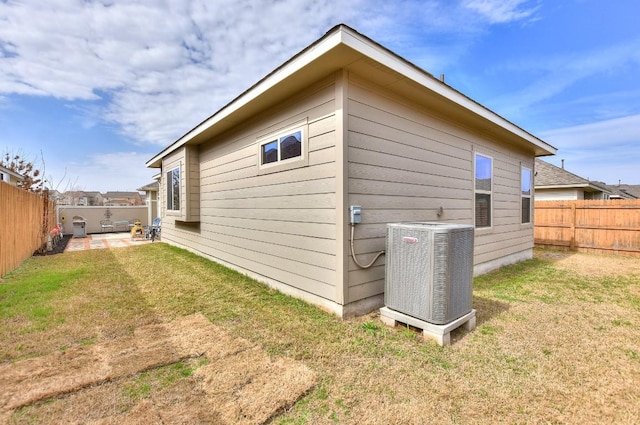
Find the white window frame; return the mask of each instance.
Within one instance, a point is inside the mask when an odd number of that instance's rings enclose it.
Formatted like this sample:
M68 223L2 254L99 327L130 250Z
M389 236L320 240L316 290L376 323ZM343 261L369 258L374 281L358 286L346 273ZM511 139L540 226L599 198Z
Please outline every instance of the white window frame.
M494 158L486 154L474 152L474 172L473 176L474 198L473 202L474 208L474 225L476 229L490 229L493 227L494 219L493 202L494 166ZM478 170L477 165L479 156L490 160L490 190L477 189L477 174ZM476 213L477 213L477 194L488 195L489 197L489 204L488 215L489 225L487 226L478 226Z
M533 171L531 167L521 166L520 192L521 204L521 224L526 225L532 223L533 219ZM523 221L522 212L523 214L524 200L529 198L529 221ZM524 183L524 174L526 170L529 174L529 182L528 195L525 193L523 185Z
M307 137L304 124L299 126L291 127L282 131L275 133L263 138L258 141L259 151L259 167L264 168L274 167L291 162L302 161L306 156L306 145L305 141ZM295 156L290 158L282 159L282 154L281 143L285 137L300 132L300 155ZM277 151L277 159L274 161L265 163L263 158L264 154L263 149L267 144L276 143Z
M166 186L165 190L166 196L166 207L167 211L175 212L180 211L181 203L181 196L180 192L181 182L181 178L180 166L175 166L165 173L166 179ZM175 186L173 185L173 181L174 175L177 170L178 175L177 190L178 188L177 209L174 201L175 198L174 193Z

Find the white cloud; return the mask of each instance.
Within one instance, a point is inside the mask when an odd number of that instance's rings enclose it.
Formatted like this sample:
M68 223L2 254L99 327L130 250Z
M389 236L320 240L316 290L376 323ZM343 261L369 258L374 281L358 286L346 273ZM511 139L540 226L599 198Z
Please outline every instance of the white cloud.
M486 25L530 18L536 9L523 1L468 1L456 3L435 0L390 2L383 0L357 0L346 2L331 0L302 1L298 0L217 0L118 2L67 0L38 1L27 0L20 2L0 2L0 96L13 94L43 96L72 100L107 101L101 114L105 120L117 125L125 136L142 143L167 145L338 23L345 22L395 49L399 46L421 66L448 63L462 50L433 41L434 49L417 49L411 47L420 34L446 33L473 32ZM398 31L398 22L404 22L404 31Z
M640 150L640 114L602 121L583 125L574 126L542 132L541 136L552 143L556 142L560 146L573 149L604 148L615 145L638 145L638 150Z
M321 1L304 3L294 0L257 3L247 0L145 2L141 4L116 3L106 6L99 2L60 1L54 2L0 3L0 50L5 52L0 69L0 93L46 96L68 99L90 100L100 98L99 93L106 93L112 102L106 108L106 118L122 126L125 135L143 142L166 144L198 122L316 38L341 16L350 17L357 9L358 1L345 8L335 2Z
M539 8L538 1L522 0L464 0L463 6L478 13L491 23L506 23L516 21L520 21L524 19L530 20L534 17Z
M567 169L586 178L602 181L612 184L621 180L625 183L632 184L640 184L640 174L638 170L640 163L640 114L637 114L588 124L556 129L540 133L543 139L558 148L557 156L547 160L559 166L561 159L565 159Z
M46 168L45 175L53 180L51 184L52 188L62 191L74 189L81 190L87 190L104 192L109 191L131 191L152 181L153 175L157 174L158 170L145 168L144 164L150 155L136 152L109 152L93 154L82 163L72 162L65 164L49 163Z

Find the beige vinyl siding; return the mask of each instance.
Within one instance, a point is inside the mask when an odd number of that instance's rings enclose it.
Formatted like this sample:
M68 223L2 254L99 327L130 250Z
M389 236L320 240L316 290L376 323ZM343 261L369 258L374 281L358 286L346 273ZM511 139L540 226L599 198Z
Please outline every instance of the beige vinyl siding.
M256 117L233 131L200 146L200 225L195 229L172 226L162 232L164 238L240 270L261 276L268 282L282 283L332 301L336 292L336 194L334 77L314 85L293 99ZM290 127L305 121L308 140L308 165L283 171L263 173L259 170L259 141L261 137Z
M475 151L491 156L494 160L493 193L493 227L476 232L474 264L480 264L516 252L531 249L533 242L532 226L520 225L520 166L533 167L533 156L524 152L516 153L509 146L491 141L424 108L407 102L385 89L371 84L358 75L351 74L348 97L349 189L349 204L362 206L363 223L356 226L355 250L361 262L367 262L378 251L385 249L386 223L409 221L437 221L473 224L474 206L473 156ZM360 269L350 258L348 278L348 303L384 293L384 255L370 270ZM438 211L441 206L445 212L439 218Z
M378 251L385 249L386 223L402 221L436 221L439 206L445 207L445 220L470 220L471 199L470 170L471 147L454 137L439 130L437 120L381 95L381 89L370 85L357 76L351 75L348 110L349 146L349 203L362 206L363 222L355 227L355 250L361 262L367 262ZM373 267L367 270L361 269L350 259L348 301L352 302L384 293L384 256Z

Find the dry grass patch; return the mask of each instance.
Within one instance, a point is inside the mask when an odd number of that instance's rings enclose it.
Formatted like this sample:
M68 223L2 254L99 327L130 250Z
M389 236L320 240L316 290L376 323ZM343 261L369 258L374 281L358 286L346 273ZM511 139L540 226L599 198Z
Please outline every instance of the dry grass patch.
M0 366L0 416L8 417L13 410L33 406L18 413L12 423L32 422L34 418L39 422L67 424L82 421L96 421L100 423L139 423L141 414L158 418L165 423L176 423L188 418L210 422L222 419L225 423L260 424L291 405L315 384L315 374L302 364L288 359L272 359L259 348L242 339L234 339L200 315L192 315L164 324L142 326L136 329L131 337L117 338L40 357ZM131 406L122 401L90 402L88 411L81 391L119 380L130 400L143 399L141 403ZM169 366L188 378L193 373L189 390L175 395L174 380L164 369ZM38 405L44 401L69 394L75 395L54 406L49 403ZM193 409L193 399L199 399L197 406L209 406L204 411L199 407ZM114 404L127 412L114 415ZM146 372L155 369L156 383ZM197 359L206 360L189 367ZM146 401L147 396L152 397L152 405Z
M482 366L466 362L462 367L461 373L476 377L469 380L470 393L484 395L484 400L478 399L465 407L469 416L482 412L482 416L493 414L503 422L543 422L548 421L562 423L634 423L630 419L640 411L637 407L639 392L635 387L640 377L640 363L633 353L640 342L640 333L629 327L629 311L616 305L594 305L582 302L567 304L554 304L532 302L513 305L506 313L483 325L466 346L468 356L485 359Z
M540 249L538 252L538 258L553 261L556 268L570 273L589 277L618 276L627 276L631 275L640 277L640 262L637 258L627 256L604 254L583 253L577 254L570 251L544 250Z
M0 316L0 337L9 342L0 348L1 359L6 364L133 337L137 328L176 322L200 313L234 340L244 340L252 347L237 358L242 366L232 371L206 356L191 357L64 396L30 404L17 410L10 420L15 423L38 422L56 412L72 411L65 419L81 418L93 411L111 412L90 418L128 423L202 423L208 412L219 412L208 418L214 423L235 423L240 412L252 407L256 423L288 424L559 423L635 423L640 414L640 285L637 272L640 260L592 255L537 251L536 259L477 278L474 283L474 305L479 325L473 333L454 332L452 345L444 348L422 340L413 329L384 327L375 313L344 322L309 305L276 292L252 280L189 253L163 244L148 245L108 251L65 254L56 263L44 258L32 259L4 281L11 286L38 280L42 274L70 273L79 266L83 273L41 296L29 295L33 309L18 307L19 301L0 288L0 303L14 313ZM318 380L315 388L279 417L267 418L261 412L282 386L295 381L297 375L284 372L290 362L301 362L315 372ZM276 378L263 380L245 375L251 371L275 371ZM578 265L598 263L597 272ZM254 387L254 399L244 395ZM45 310L44 319L33 312ZM107 400L100 408L96 400Z

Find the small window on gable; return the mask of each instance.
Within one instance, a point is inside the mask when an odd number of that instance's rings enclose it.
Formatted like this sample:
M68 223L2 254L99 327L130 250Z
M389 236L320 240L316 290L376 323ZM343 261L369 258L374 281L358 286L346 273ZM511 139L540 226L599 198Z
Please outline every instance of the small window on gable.
M521 167L521 200L522 216L521 223L526 224L531 223L531 215L532 205L531 201L532 193L532 170L526 167Z
M474 184L475 190L475 222L476 228L486 228L492 226L492 185L493 163L493 158L479 154L475 154L475 180Z
M274 164L290 160L301 159L303 155L302 149L304 133L302 129L299 128L294 130L285 132L276 136L270 137L260 142L261 165Z
M178 211L180 210L180 171L179 167L177 167L167 172L166 176L167 200L167 210Z

